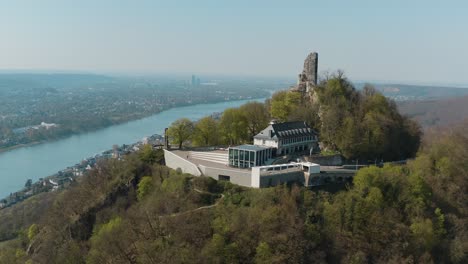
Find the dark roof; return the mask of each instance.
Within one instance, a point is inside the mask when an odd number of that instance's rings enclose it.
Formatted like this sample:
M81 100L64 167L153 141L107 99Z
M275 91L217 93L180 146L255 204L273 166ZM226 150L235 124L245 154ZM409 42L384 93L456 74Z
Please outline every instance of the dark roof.
M258 146L254 145L250 145L244 144L246 145L242 145L231 147L229 148L232 149L236 149L252 151L259 151L267 149L269 149L269 147Z
M287 122L271 124L266 128L254 137L260 139L271 139L288 138L306 136L314 136L318 134L312 129L304 122L300 121L295 122Z

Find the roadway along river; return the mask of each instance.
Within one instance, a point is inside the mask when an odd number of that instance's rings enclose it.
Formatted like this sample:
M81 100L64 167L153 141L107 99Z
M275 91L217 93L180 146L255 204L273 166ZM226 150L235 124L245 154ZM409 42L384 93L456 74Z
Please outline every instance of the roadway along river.
M154 115L146 118L106 128L93 132L73 136L60 140L17 149L8 152L0 153L0 199L24 187L25 182L29 179L36 181L40 178L49 176L67 167L78 163L85 158L90 157L105 150L111 149L113 144L130 144L139 141L144 137L154 134L163 134L164 128L169 126L172 122L182 117L186 117L192 120L196 120L216 112L220 112L227 108L240 106L250 100L243 100L209 104L204 104L174 108ZM253 101L264 101L264 99L256 99Z

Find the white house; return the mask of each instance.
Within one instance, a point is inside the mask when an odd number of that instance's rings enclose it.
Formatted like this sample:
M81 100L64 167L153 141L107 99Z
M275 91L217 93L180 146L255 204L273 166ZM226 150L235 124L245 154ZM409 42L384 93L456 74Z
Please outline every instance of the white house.
M296 122L291 122L277 123L272 121L269 126L254 137L254 145L259 146L271 147L275 149L274 156L285 155L297 152L309 151L312 149L317 149L318 145L318 140L317 133L304 122L300 121Z

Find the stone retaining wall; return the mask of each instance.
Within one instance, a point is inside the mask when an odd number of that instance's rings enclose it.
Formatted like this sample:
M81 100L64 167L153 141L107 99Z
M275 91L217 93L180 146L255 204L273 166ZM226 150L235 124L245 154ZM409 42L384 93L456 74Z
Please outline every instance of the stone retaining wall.
M342 166L343 164L343 159L341 155L321 156L317 156L319 155L316 156L306 157L306 160L310 162L318 164L322 166Z

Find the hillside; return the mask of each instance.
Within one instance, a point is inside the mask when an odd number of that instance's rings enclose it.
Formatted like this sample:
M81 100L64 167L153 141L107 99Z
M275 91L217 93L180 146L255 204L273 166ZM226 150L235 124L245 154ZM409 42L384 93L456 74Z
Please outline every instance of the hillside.
M442 86L432 85L420 85L398 84L385 84L373 82L368 82L371 84L379 91L384 95L396 101L411 101L430 100L453 97L464 96L468 95L468 88L463 88ZM365 82L355 82L355 84L358 89L362 89L366 84Z
M359 171L352 186L338 193L309 189L298 186L280 186L263 189L248 189L207 178L184 175L159 164L162 160L159 151L151 152L145 151L125 157L123 161L110 160L100 165L69 188L51 196L36 197L36 201L26 201L26 206L20 204L0 213L0 231L0 237L11 240L0 243L0 263L55 263L336 263L466 263L468 244L467 216L468 172L468 123L447 133L443 132L421 148L417 158L405 166L370 167ZM36 211L32 204L45 204L49 204ZM13 212L17 225L7 217Z
M340 73L318 84L310 93L291 90L276 93L265 103L251 103L224 111L219 120L207 117L195 123L183 118L174 122L168 129L169 138L181 148L188 145L212 146L223 140L225 145L247 143L271 117L284 121L304 120L320 131L321 140L325 146L346 156L364 158L381 156L388 160L417 156L405 166L387 165L382 168L372 166L358 171L351 185L328 188L306 188L296 183L260 189L240 187L229 182L194 176L166 167L162 150L147 145L142 150L117 159L102 160L82 177L77 177L68 188L40 195L0 211L0 263L312 263L465 263L468 259L467 199L468 189L468 123L426 138L420 147L420 131L417 124L399 113L396 105L370 85L358 90Z
M407 101L398 103L398 108L401 113L410 117L416 120L425 128L436 126L448 126L460 123L468 118L468 96L462 96L460 97L455 97L422 101Z

